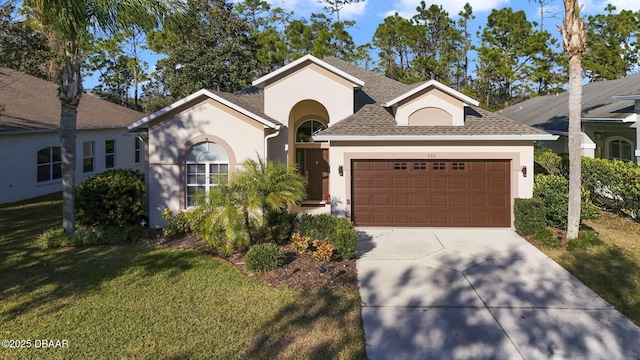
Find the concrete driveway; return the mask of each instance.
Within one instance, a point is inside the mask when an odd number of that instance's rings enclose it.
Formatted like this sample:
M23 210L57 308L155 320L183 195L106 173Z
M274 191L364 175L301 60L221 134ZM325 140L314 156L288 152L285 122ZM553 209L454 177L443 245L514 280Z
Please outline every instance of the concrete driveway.
M510 229L396 228L359 228L357 268L368 357L375 359L640 359L640 329L601 298L557 264Z

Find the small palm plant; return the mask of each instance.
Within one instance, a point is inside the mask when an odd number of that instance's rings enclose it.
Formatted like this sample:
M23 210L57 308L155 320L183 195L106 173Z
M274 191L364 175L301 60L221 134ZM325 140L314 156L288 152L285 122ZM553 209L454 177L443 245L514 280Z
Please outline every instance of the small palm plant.
M205 242L217 249L224 255L231 255L235 248L245 249L255 243L252 237L252 229L260 229L265 226L268 213L275 211L283 211L287 204L299 204L304 198L306 191L306 180L298 174L293 166L269 161L265 163L262 159L254 160L245 160L242 169L231 174L228 183L212 188L207 195L201 195L197 201L199 206L190 215L192 227L197 234L202 237Z

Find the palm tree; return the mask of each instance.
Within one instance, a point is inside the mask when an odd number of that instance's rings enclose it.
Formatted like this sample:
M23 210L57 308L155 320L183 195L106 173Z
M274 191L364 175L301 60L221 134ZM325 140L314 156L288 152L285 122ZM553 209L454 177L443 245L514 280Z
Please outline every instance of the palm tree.
M25 0L25 5L32 9L36 20L59 41L62 62L59 77L59 97L61 104L60 130L62 161L63 211L63 228L68 234L75 231L75 202L74 193L76 161L76 126L77 110L82 94L82 84L81 69L83 62L82 46L88 39L92 32L111 34L131 24L140 24L153 27L172 9L179 9L180 0Z
M192 228L207 243L216 248L224 255L230 255L235 248L246 248L254 243L251 230L263 228L270 212L285 211L287 204L298 204L302 202L306 193L306 180L298 174L294 166L270 161L266 162L260 158L256 161L249 159L244 162L242 169L232 174L228 183L212 188L208 195L203 194L198 200L199 207L192 211L189 215Z
M569 57L569 159L570 163L568 216L567 231L567 240L577 238L579 229L581 212L581 144L582 136L581 131L582 73L581 59L586 50L586 39L584 19L579 16L580 6L577 0L564 0L565 14L561 31L563 39L563 46Z

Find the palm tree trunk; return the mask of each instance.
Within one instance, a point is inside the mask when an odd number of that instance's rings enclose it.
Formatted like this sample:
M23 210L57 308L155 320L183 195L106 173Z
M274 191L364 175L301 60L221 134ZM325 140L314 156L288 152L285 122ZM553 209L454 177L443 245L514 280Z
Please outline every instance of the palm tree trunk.
M578 235L581 211L581 144L582 140L581 127L581 116L582 94L581 57L586 51L586 37L583 19L579 15L580 6L576 0L564 0L565 10L565 16L561 30L563 38L563 46L569 57L569 158L570 162L567 240L575 239Z
M60 134L61 140L63 204L63 227L66 233L73 233L75 230L75 185L76 163L76 141L77 119L77 110L82 93L82 89L80 68L80 64L75 55L71 54L67 59L62 70L61 79L61 85L59 89L59 98L61 102Z
M577 238L578 234L581 214L581 144L582 140L581 123L582 87L581 64L581 60L579 56L573 56L569 62L569 163L569 194L568 209L567 238L568 240Z

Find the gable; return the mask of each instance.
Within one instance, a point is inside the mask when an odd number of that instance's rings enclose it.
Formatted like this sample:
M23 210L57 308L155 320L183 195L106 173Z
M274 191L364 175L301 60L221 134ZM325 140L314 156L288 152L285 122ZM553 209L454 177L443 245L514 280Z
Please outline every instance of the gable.
M288 120L291 110L299 103L303 101L312 100L322 104L327 110L330 122L335 123L353 114L354 106L354 91L352 82L310 61L303 66L284 73L279 77L270 79L265 85L264 92L264 108L265 114L283 123Z
M432 88L422 93L417 93L401 101L396 105L395 116L397 125L402 126L464 126L464 120L465 114L464 109L465 105L461 100L457 99L437 88Z

